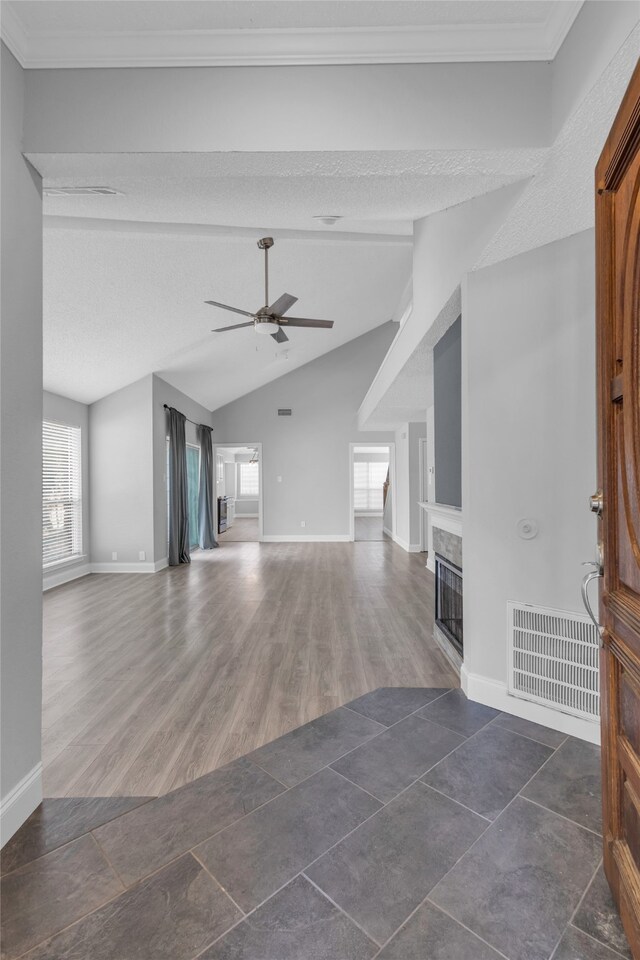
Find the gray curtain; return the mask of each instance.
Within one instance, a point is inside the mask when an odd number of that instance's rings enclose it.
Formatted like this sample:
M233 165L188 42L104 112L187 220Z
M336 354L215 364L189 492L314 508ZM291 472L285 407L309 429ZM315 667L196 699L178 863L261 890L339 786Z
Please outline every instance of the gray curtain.
M213 490L213 466L212 429L200 423L197 427L197 434L200 446L200 466L199 489L198 517L199 525L199 546L203 549L210 549L218 547L215 535L214 505Z
M169 418L169 565L178 565L182 563L190 563L189 542L187 471L186 457L185 416L173 408L168 409Z

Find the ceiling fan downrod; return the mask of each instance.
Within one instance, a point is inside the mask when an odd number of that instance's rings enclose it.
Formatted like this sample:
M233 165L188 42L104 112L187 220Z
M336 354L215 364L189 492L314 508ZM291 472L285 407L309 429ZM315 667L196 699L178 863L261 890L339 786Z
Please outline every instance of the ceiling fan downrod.
M274 245L274 241L272 237L266 237L256 241L259 248L264 250L265 254L265 303L264 312L268 310L269 301L268 284L268 250Z

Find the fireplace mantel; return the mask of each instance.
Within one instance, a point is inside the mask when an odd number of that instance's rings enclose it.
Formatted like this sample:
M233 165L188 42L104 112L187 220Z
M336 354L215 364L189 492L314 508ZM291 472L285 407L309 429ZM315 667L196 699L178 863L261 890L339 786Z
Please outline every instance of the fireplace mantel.
M433 528L436 527L461 538L463 534L463 511L459 508L439 503L419 501L419 506L427 513L428 521L427 527L428 531L428 538L427 547L428 555L426 567L435 574L435 559L433 545Z

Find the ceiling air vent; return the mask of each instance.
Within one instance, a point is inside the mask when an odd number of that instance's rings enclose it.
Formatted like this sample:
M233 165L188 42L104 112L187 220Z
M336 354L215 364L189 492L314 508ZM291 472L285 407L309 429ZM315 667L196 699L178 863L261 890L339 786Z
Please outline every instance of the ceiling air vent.
M292 409L290 408L279 408L278 411L278 416L291 416L292 414Z
M106 186L90 186L68 187L50 187L44 186L43 193L48 196L77 196L94 195L109 196L124 195L119 191Z

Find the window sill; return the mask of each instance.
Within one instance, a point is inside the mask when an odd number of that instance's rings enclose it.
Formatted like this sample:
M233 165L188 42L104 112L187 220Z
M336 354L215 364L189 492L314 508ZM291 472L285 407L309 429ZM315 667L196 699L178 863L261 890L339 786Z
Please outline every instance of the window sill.
M82 562L87 560L87 554L79 554L60 560L54 561L45 565L43 563L43 573L66 566Z

